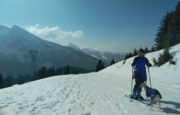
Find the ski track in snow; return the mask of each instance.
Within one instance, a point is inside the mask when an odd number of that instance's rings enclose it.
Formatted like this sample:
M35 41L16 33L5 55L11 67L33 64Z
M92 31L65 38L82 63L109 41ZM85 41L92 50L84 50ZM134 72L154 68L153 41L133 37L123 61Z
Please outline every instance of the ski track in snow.
M97 73L82 74L76 75L70 75L56 76L27 83L22 85L18 85L0 90L0 108L1 112L5 115L176 115L180 114L180 83L179 79L180 61L180 52L176 52L174 58L178 60L176 65L169 65L168 63L160 67L154 67L150 69L151 75L152 84L153 88L158 89L162 95L161 105L163 109L159 110L156 104L151 111L145 104L135 101L131 102L129 98L124 96L130 94L131 88L131 78L132 74L131 65L133 58L128 59L123 66L123 61L115 64ZM153 53L150 53L146 55L152 64L152 57L157 57L161 51ZM171 49L173 52L180 49L180 45L175 46L177 47ZM145 91L142 92L143 97L145 97ZM149 79L148 84L149 86Z

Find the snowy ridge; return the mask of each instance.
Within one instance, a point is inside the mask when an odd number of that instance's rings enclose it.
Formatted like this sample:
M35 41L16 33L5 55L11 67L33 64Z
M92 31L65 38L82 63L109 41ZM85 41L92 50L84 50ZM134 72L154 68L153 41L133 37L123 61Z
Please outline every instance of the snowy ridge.
M6 54L6 53L15 55L16 63L19 68L20 63L22 65L21 68L28 68L29 71L30 69L30 65L31 59L30 50L38 50L37 58L37 62L38 68L42 67L43 66L50 67L54 66L55 68L70 65L70 66L81 67L90 70L94 69L98 61L98 59L79 51L72 48L63 46L55 43L44 40L25 30L19 27L14 25L11 29L8 30L6 34L3 34L3 36L0 36L0 54ZM0 64L0 68L4 69L3 72L2 74L19 75L17 72L12 69L5 69ZM20 74L26 74L30 74L25 70L20 69L18 70L22 72ZM8 28L2 27L0 25L0 29L6 29ZM9 71L9 70L13 70L12 71Z
M124 65L122 61L111 66L97 73L93 73L76 75L70 75L56 76L36 81L22 85L18 85L0 90L0 108L2 112L6 115L168 115L176 115L180 114L180 74L179 72L180 68L180 44L172 47L170 51L173 56L174 54L174 59L177 59L177 65L170 65L167 63L160 67L154 67L150 68L152 84L152 87L158 89L162 95L161 105L163 110L158 111L158 106L154 105L154 107L151 111L145 104L134 101L131 103L129 98L124 96L130 94L131 78L132 74L131 65L133 58L128 59ZM158 57L159 53L163 52L163 50L151 53L148 53L146 56L152 64L152 57ZM143 90L142 94L145 98L145 93Z
M105 66L109 66L109 64L114 57L115 60L119 60L120 61L124 59L126 54L126 53L111 52L98 51L93 49L89 47L88 47L81 49L77 46L71 43L68 45L68 46L80 51L81 51L87 54L97 58L100 59L104 60L102 61L105 62Z
M8 33L10 29L10 28L3 26L0 25L0 36L2 36Z

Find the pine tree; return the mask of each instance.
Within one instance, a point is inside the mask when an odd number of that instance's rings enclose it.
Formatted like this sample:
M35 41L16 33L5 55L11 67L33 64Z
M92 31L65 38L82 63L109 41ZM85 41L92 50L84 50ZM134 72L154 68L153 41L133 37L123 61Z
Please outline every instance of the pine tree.
M42 69L40 68L38 72L38 79L42 79Z
M158 64L158 63L154 57L153 60L154 66L157 66Z
M76 71L74 71L73 74L80 74Z
M174 11L170 22L168 26L169 26L167 37L169 40L170 46L173 46L179 43L180 43L180 3L179 1L176 7L175 6L175 11Z
M133 54L133 56L137 56L138 55L137 50L135 47Z
M21 75L19 75L18 78L18 84L20 85L25 83L25 76Z
M103 64L101 59L100 59L96 67L96 72L97 72L105 68L104 64Z
M146 53L150 52L149 51L148 47L146 46L144 50L145 52Z
M65 75L70 74L70 68L68 64L64 73Z
M133 55L130 51L129 56L130 59Z
M111 65L115 64L116 63L114 59L113 58L110 64Z
M169 38L165 37L165 41L164 39L165 43L165 46L162 58L163 62L163 64L171 60L172 58L172 57L169 52Z
M51 76L54 76L55 74L55 70L53 66L51 73Z
M38 76L36 72L34 72L34 74L31 80L33 81L38 79Z
M125 57L125 61L126 60L129 58L129 54L127 53Z
M164 37L167 35L169 27L169 24L171 20L173 13L174 12L167 12L167 13L163 18L160 23L160 26L156 35L156 37L154 41L156 42L155 47L156 45L156 50L159 50L164 48Z
M0 75L0 89L4 88L5 86L4 81L4 79L1 73Z
M44 67L43 65L42 70L41 78L46 78L47 76L47 70L45 66Z
M47 77L50 77L52 72L52 68L50 67L47 72Z
M151 52L154 52L155 51L155 47L153 46L152 45Z
M31 75L27 74L25 78L25 81L23 82L29 82L35 79L32 79L33 75Z
M13 84L18 84L18 77L15 77L13 80Z
M165 37L164 42L165 43L164 46L165 47L162 55L161 54L159 55L157 65L160 66L164 64L169 61L171 61L172 58L174 58L170 55L169 50L169 38L167 37Z
M102 62L101 70L105 68L104 62L103 64Z
M62 73L61 68L57 68L55 73L57 74L55 75L62 75Z
M100 71L102 63L102 60L100 59L96 67L96 72Z
M4 86L9 87L13 85L13 77L10 75L5 78L5 83L6 85Z
M160 52L158 59L157 65L159 66L163 65L163 61L162 54Z

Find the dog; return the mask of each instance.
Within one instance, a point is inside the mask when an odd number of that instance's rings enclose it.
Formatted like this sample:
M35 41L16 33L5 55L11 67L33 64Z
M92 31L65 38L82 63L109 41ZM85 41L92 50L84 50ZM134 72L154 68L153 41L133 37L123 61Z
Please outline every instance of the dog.
M158 90L154 89L151 88L146 85L146 83L143 83L139 86L142 87L146 90L147 103L147 107L149 105L148 102L149 101L148 98L149 96L151 99L151 104L150 102L151 108L150 108L151 110L153 106L153 102L156 100L159 104L159 109L161 109L161 104L160 99L162 99L162 97Z

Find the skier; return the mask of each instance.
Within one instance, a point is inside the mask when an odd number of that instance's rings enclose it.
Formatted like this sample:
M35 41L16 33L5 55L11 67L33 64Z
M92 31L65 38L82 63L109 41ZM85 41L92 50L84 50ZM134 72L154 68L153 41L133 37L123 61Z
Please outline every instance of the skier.
M134 86L132 98L138 100L138 99L143 100L145 99L141 96L141 94L142 88L139 87L141 84L145 82L146 84L147 80L146 69L145 64L147 67L151 67L152 66L149 62L147 58L145 57L144 56L145 53L143 49L140 49L138 52L138 57L136 57L131 65L133 66L131 67L135 67L134 76L133 74L132 79L135 79L135 84Z

